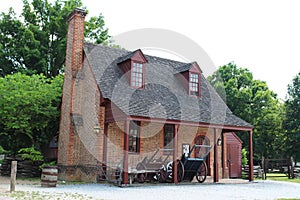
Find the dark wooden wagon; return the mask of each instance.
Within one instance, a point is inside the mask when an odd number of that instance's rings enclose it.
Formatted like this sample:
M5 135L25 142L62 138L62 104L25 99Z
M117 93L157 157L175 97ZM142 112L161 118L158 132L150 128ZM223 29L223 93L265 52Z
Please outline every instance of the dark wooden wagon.
M181 160L177 160L177 177L179 182L184 181L192 181L196 175L196 178L199 183L203 183L206 179L207 175L207 166L205 161L212 147L213 146L207 145L202 145L195 144L192 148L189 153L183 154ZM171 180L173 176L172 172L173 168L173 162L167 164L167 171L169 175L168 175ZM195 157L193 158L192 159L191 155L195 154L195 150L197 152Z
M164 182L167 178L165 173L161 173L167 170L164 169L168 162L170 155L172 155L173 149L157 149L157 150L150 158L146 157L141 162L137 164L136 169L138 171L132 172L136 174L136 180L141 183L145 182L147 180L151 180Z
M173 169L174 161L168 162L169 157L172 153L173 149L158 149L150 158L146 157L138 164L134 173L136 176L136 180L141 183L145 182L147 180L152 180L162 182L167 182L173 180ZM184 181L192 181L195 176L199 183L203 183L206 179L207 175L207 166L205 160L211 150L212 146L206 145L201 145L195 144L192 148L189 153L183 154L181 160L176 160L177 168L177 177L179 182ZM192 159L191 155L195 155Z

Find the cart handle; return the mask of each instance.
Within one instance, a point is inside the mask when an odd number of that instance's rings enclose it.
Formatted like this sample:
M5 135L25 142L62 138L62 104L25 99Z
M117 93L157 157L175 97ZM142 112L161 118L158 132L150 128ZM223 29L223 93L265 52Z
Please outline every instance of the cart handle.
M200 147L211 148L213 146L207 145L202 145L194 144L193 148L194 147Z
M150 160L150 161L154 159L154 158L158 153L159 152L163 151L164 152L170 151L168 152L170 152L174 150L175 149L170 149L158 148L156 151L149 160Z
M202 145L194 144L192 148L189 153L188 157L190 157L191 154L196 147L201 147L208 148L212 148L212 146L208 145Z

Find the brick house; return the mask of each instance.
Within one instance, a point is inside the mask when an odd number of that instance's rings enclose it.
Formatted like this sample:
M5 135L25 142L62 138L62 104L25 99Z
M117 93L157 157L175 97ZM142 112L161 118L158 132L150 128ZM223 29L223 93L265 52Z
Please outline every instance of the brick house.
M206 159L208 173L216 183L221 178L228 178L228 166L226 148L226 133L240 131L245 132L249 137L249 166L253 168L252 135L252 126L234 115L203 76L200 68L196 62L186 63L145 55L140 49L133 51L112 48L88 43L84 43L84 29L85 11L76 8L70 15L67 42L67 49L58 148L59 178L63 180L79 180L96 182L102 179L111 180L113 175L120 170L121 184L128 184L130 172L135 169L142 160L152 155L159 149L171 150L167 158L171 161L179 159L184 152L195 144L209 144L212 148ZM178 178L175 174L172 181L178 183ZM249 180L253 181L253 174L249 173ZM175 164L173 171L178 170ZM222 145L216 142L222 140ZM159 153L163 156L167 153Z

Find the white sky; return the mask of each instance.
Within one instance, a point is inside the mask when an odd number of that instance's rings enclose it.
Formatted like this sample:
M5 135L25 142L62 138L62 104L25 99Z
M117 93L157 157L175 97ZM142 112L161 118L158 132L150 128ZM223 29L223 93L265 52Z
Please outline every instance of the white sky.
M112 36L136 29L143 28L162 28L177 32L184 35L194 41L203 48L210 57L216 66L223 65L233 61L240 67L248 68L254 75L255 79L266 81L270 89L276 92L280 98L284 99L287 92L287 86L300 70L300 10L300 1L296 0L253 0L249 1L233 0L212 0L208 1L196 0L183 1L175 0L151 0L147 1L135 0L82 0L89 11L89 16L98 16L99 12L104 15L106 24ZM0 0L1 4L0 11L7 11L11 5L16 11L21 10L22 6L21 0Z

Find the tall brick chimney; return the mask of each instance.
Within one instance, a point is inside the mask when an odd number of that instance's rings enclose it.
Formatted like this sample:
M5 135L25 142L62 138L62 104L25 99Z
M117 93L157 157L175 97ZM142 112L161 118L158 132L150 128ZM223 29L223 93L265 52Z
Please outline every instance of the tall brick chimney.
M73 105L72 107L73 100L74 88L76 75L78 70L82 68L83 53L84 33L84 24L86 13L84 10L75 8L68 18L68 30L66 52L66 57L64 73L64 80L62 101L61 110L61 115L59 132L58 155L58 165L61 169L61 170L65 169L66 173L61 173L59 176L63 175L68 176L72 176L72 173L68 173L68 168L65 166L73 165L74 161L73 156L75 136L74 129L72 123Z
M82 65L83 48L84 36L84 24L86 13L84 10L76 8L73 11L69 16L68 19L68 30L67 41L66 62L66 70L71 69L72 69L72 74L76 73L76 71L80 69Z

